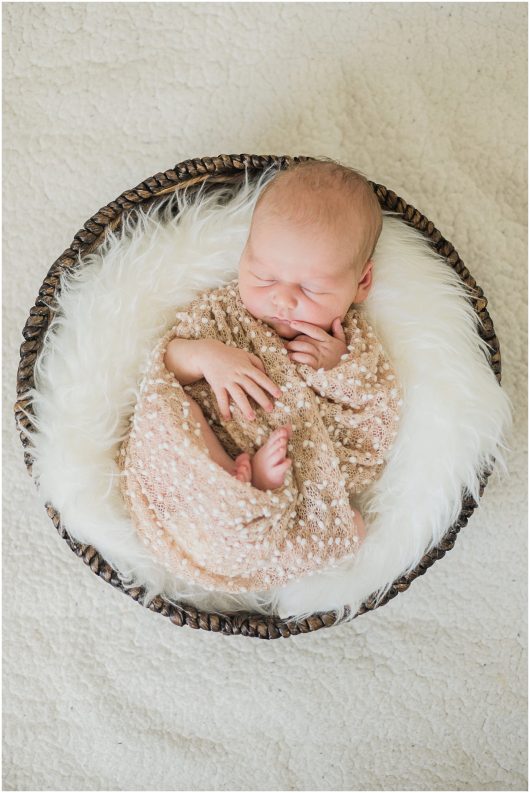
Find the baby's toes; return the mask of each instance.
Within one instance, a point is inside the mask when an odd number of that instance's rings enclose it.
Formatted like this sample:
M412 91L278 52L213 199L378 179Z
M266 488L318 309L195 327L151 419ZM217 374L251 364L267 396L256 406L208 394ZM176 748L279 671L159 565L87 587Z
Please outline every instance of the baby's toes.
M271 457L271 461L273 464L277 464L282 461L286 458L287 450L287 441L285 440L279 442L272 447L270 453Z
M284 439L287 435L287 431L283 426L274 430L270 435L268 439L269 442L272 443L278 440Z
M290 458L286 458L283 462L279 463L274 469L276 474L282 477L282 483L285 475L292 463L292 461Z
M290 438L290 434L289 430L285 427L281 427L277 429L269 436L268 441L271 446L276 446L279 444L286 444L288 439Z
M252 471L249 453L241 453L235 460L235 475L238 480L244 483L252 481L251 480Z

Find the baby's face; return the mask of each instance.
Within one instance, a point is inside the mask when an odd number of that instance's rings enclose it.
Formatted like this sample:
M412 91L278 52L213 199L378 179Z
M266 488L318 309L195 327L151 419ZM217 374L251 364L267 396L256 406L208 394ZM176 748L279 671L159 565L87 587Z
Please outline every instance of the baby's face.
M242 302L249 313L272 327L282 338L291 339L300 334L300 330L295 330L289 326L289 320L299 320L316 325L330 332L332 322L338 316L342 321L353 301L357 290L357 282L352 264L353 252L350 241L334 239L331 234L310 234L279 219L260 221L256 219L253 224L239 263L238 287Z

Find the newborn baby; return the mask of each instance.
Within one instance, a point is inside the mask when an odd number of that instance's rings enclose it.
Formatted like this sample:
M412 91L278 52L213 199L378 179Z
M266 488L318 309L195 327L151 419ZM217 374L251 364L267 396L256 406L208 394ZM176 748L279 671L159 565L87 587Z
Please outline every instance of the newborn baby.
M238 289L241 300L249 313L275 330L282 340L290 360L327 371L335 367L348 351L341 322L352 304L364 301L371 288L373 262L371 258L382 228L382 214L378 201L366 179L355 171L330 161L303 161L276 175L261 192L253 213L248 237L239 262ZM230 397L249 420L256 418L248 395L267 412L273 411L272 397L282 397L282 392L266 373L262 361L254 354L228 346L213 339L190 340L174 338L167 347L164 363L183 386L205 377L215 394L221 415L230 419ZM232 460L225 450L195 401L190 396L192 414L199 423L211 457L229 473L261 490L272 490L281 486L291 462L287 454L287 444L292 432L290 423L275 430L252 457L245 451Z
M365 534L364 520L349 500L378 478L396 436L401 404L401 389L383 349L365 316L354 306L366 299L372 284L373 252L382 228L382 214L376 197L364 176L329 160L298 163L272 177L258 197L239 265L238 278L217 289L206 290L176 315L176 323L156 344L144 373L129 432L118 455L121 492L140 539L170 572L208 589L236 592L267 590L336 565L355 555Z

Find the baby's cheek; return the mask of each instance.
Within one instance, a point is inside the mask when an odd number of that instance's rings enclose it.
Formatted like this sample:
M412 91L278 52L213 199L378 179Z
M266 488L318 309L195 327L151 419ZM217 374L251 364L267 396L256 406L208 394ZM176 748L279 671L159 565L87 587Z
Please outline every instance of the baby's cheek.
M246 310L250 315L256 319L260 319L259 305L257 300L254 300L250 297L243 293L241 296L241 300Z
M253 303L245 303L245 301L242 301L244 306L246 310L252 317L256 319L257 318L255 309L252 304Z

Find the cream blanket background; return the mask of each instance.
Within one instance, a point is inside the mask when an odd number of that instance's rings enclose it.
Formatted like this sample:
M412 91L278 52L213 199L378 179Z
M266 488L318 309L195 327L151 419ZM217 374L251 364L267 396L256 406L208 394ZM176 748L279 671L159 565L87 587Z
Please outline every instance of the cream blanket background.
M526 496L526 6L522 4L143 4L4 4L4 512L4 788L8 789L172 790L229 789L520 789L526 785L526 602L525 598ZM178 629L100 583L68 549L37 502L11 414L22 326L46 271L87 218L126 188L189 157L242 152L327 155L359 168L421 209L454 244L486 294L503 353L503 384L516 408L509 481L490 480L481 504L448 556L391 603L344 626L284 641L262 642Z

